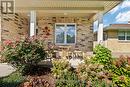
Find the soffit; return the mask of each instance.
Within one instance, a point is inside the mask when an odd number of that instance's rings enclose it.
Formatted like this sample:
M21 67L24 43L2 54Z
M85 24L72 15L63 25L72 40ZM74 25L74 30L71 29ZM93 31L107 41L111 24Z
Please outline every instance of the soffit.
M74 15L74 14L80 16L84 16L86 14L88 16L90 16L94 14L95 13L101 12L101 10L104 14L105 13L111 9L115 6L122 2L124 0L15 0L16 13L17 11L24 12L29 12L31 10L36 10L38 12L42 12L46 14L48 13L49 14L51 13L57 15L55 14L59 15L57 14L61 15L65 15L62 13L68 13Z

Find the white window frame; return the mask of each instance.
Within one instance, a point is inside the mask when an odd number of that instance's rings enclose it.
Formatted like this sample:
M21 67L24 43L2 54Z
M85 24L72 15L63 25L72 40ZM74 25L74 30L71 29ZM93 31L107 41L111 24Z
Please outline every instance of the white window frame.
M119 32L126 32L125 33L125 40L119 40L119 38L117 39L120 41L130 41L130 40L127 40L127 32L130 32L130 31L124 30L126 31L121 30L119 31L118 32L118 36L119 36Z
M58 45L75 45L76 44L76 40L77 32L76 33L77 30L76 23L55 23L55 44ZM67 27L67 25L74 25L75 27L75 43L67 43L67 36L66 31L65 29L64 40L65 40L64 43L56 43L56 26L59 25L65 25L63 26Z

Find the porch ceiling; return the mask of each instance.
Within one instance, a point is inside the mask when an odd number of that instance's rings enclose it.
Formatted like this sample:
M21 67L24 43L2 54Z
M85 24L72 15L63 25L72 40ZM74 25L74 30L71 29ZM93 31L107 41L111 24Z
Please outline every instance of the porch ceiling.
M43 15L47 15L50 14L50 13L54 15L54 14L58 16L61 15L65 15L65 13L72 15L70 16L74 15L81 16L85 16L85 15L90 17L94 14L100 12L98 11L103 11L101 12L105 13L111 9L122 1L124 0L15 0L16 13L17 12L27 12L31 10L35 10L39 12L39 13L41 12L46 13Z

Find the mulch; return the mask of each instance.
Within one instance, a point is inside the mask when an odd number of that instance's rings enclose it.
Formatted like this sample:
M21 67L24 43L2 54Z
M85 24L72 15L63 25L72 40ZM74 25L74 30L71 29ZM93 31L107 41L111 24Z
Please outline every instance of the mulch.
M55 87L55 81L54 77L50 74L46 74L48 75L36 76L29 76L25 79L27 80L21 84L20 85L19 87Z
M54 77L51 73L51 69L46 67L40 67L39 70L37 66L37 70L39 71L35 71L38 73L36 74L32 74L28 75L28 73L26 77L27 77L24 82L19 85L18 87L55 87L55 81Z

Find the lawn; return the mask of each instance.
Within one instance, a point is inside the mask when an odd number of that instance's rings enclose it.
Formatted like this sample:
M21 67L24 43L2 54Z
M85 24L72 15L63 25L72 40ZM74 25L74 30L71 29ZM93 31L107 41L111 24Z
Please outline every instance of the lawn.
M4 77L0 78L0 87L17 87L20 83L24 81L25 77L24 77L17 71L13 73L6 77Z

